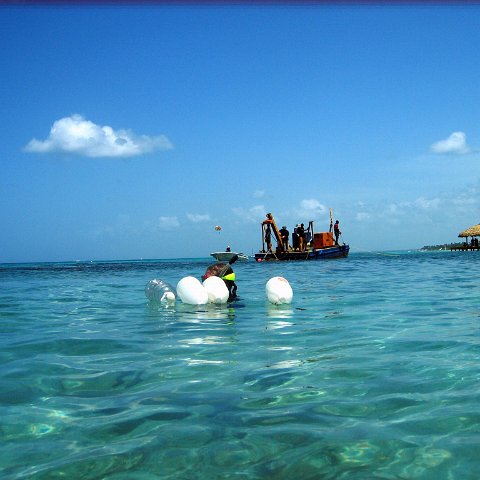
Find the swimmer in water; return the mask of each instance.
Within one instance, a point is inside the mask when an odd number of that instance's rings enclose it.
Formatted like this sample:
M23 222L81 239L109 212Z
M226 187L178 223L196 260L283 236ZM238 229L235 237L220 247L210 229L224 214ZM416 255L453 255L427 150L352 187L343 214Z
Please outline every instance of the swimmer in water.
M237 297L236 293L237 289L237 285L235 283L235 274L230 264L217 263L208 267L203 276L202 274L202 281L206 280L209 276L216 276L222 279L226 285L229 292L229 296L228 301L231 302ZM233 263L232 261L229 262Z

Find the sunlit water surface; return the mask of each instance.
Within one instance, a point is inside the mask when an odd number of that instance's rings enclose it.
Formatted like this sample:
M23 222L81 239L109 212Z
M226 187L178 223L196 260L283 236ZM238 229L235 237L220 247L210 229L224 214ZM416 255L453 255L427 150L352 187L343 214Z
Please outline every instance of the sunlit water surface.
M480 474L480 252L395 253L353 254L342 260L292 263L235 263L239 300L228 306L188 306L178 301L174 308L149 305L143 291L147 281L159 277L175 285L184 275L200 276L211 262L207 259L189 260L0 265L0 477L4 479L98 479L121 480L178 479L478 479ZM276 274L289 279L294 291L293 304L281 307L270 305L265 298L265 282Z

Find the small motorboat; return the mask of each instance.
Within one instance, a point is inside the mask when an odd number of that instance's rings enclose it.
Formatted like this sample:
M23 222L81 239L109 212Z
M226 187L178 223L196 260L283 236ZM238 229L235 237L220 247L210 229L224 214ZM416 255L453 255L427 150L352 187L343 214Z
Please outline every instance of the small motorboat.
M249 257L243 253L239 252L226 251L223 251L219 252L214 252L210 254L213 257L218 261L221 262L228 262L236 255L238 256L238 260L243 261L248 261Z

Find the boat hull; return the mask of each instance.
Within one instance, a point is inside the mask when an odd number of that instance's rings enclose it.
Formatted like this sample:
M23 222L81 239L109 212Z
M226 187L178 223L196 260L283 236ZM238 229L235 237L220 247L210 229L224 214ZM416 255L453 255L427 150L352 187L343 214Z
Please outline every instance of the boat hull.
M257 262L266 261L294 261L317 260L340 258L348 256L349 250L349 245L335 245L335 246L318 249L313 249L301 252L295 251L291 251L278 253L266 253L260 252L255 254L255 259Z
M214 252L210 254L210 255L220 262L228 262L236 255L238 256L238 260L247 261L248 261L248 256L242 253L234 252Z

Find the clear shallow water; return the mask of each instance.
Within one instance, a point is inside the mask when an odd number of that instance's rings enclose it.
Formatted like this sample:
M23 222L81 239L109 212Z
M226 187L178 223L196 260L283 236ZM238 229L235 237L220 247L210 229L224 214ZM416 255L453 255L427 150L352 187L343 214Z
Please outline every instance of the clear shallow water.
M235 263L240 300L228 307L194 307L177 303L174 309L148 305L143 289L149 280L159 277L175 285L184 275L200 276L212 261L198 260L11 265L0 265L0 477L4 479L307 479L477 479L480 468L480 293L478 252L399 253L395 254L352 254L348 259L299 263ZM286 276L295 290L291 306L277 307L266 303L264 285L274 275Z

